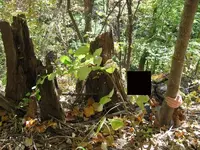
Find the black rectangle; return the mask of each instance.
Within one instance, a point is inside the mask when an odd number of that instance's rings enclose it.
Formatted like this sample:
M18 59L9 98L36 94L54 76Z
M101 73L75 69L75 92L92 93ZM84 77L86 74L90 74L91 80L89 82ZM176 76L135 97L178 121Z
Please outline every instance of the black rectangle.
M127 94L130 95L151 95L151 72L149 71L128 71L127 74Z

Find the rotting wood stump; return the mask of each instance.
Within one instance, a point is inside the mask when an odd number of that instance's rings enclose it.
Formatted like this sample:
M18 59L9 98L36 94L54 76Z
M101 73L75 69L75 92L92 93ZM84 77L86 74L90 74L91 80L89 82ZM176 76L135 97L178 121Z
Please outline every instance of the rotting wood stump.
M8 22L4 21L0 21L0 32L1 32L6 56L7 76L7 82L5 92L5 98L0 98L0 102L0 106L9 111L17 109L15 108L28 92L31 92L33 85L35 87L38 74L41 74L41 68L43 68L42 72L46 72L44 71L47 70L47 67L42 65L41 61L37 59L35 55L32 41L29 34L29 31L26 20L25 15L21 14L13 17L13 22L11 26ZM45 114L49 114L54 117L62 120L64 119L64 115L62 111L60 111L61 107L59 102L58 97L52 96L53 97L46 96L46 92L50 95L56 95L55 91L51 85L53 84L53 81L45 81L44 85L41 86L40 90L41 96L41 100L40 105L46 105L39 108L43 109L45 110L41 110L41 116L43 120L51 118ZM55 107L60 109L55 111ZM1 104L3 100L2 105Z
M112 97L112 101L107 104L108 107L110 108L116 105L117 102L126 102L127 100L127 96L124 89L122 82L122 78L121 78L120 74L116 68L115 71L111 74L109 74L104 71L96 70L98 71L93 71L90 73L86 82L86 93L96 93L96 96L93 96L94 100L98 102L104 96L108 95L110 91L114 88L114 92L115 91ZM102 48L102 54L101 52L102 61L101 66L105 66L103 65L108 61L106 60L112 59L112 54L114 50L114 44L113 39L112 32L106 32L96 38L95 41L91 42L90 47L90 53L93 54L97 49ZM124 106L122 103L121 106Z

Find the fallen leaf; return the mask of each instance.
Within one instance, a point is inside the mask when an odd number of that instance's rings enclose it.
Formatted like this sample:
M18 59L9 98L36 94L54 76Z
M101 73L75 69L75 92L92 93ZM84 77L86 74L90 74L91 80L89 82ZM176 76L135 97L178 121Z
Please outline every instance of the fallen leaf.
M182 131L175 131L175 137L178 138L183 138L184 136L184 132Z
M92 106L95 102L93 98L91 97L88 99L87 106Z
M36 126L35 128L36 132L40 133L44 133L45 132L47 127L44 125L39 125L41 126Z
M89 117L95 114L94 108L92 106L88 106L84 108L84 113L86 117Z
M9 119L8 115L5 115L1 117L1 121L4 122L9 120Z

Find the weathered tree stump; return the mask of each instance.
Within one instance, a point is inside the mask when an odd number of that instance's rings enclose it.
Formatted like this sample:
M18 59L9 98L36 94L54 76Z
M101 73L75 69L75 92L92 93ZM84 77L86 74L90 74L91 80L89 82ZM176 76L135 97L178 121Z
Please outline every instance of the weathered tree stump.
M41 115L41 119L44 120L50 119L52 116L60 120L64 120L65 119L65 115L63 111L59 102L59 97L57 89L55 86L55 83L56 79L55 79L51 81L46 78L44 81L45 82L41 85L40 86L41 99L39 103ZM50 55L54 55L50 53L47 54L46 59L46 66L44 67L39 71L41 75L47 75L51 73L53 73L53 65L51 64L52 60L50 59L52 59Z
M45 65L44 67L39 59L38 61L35 55L32 41L29 34L29 30L26 21L25 15L19 15L13 18L13 22L11 27L8 22L4 21L0 21L0 31L2 34L2 38L4 46L6 56L7 76L7 82L5 92L5 99L1 95L0 99L2 103L0 101L0 106L8 110L14 110L13 106L17 106L21 100L25 97L26 93L31 92L33 85L35 87L38 74L41 74L41 70L46 73L48 70L48 74L54 70L49 71ZM49 119L51 115L52 116L59 119L64 120L64 114L61 110L61 107L59 103L58 97L56 96L55 89L53 81L49 81L46 79L43 85L40 86L41 100L40 104L41 116L43 120Z
M5 92L5 97L15 101L14 102L18 104L23 97L24 97L26 93L30 91L33 86L35 85L36 79L36 74L37 60L34 53L32 41L29 37L29 32L26 21L24 15L18 15L17 17L13 17L13 22L11 27L8 22L2 21L0 23L0 29L2 34L2 38L4 46L6 56L7 76L7 82Z
M92 71L89 75L89 76L86 82L86 93L95 93L98 95L94 96L93 96L96 101L98 101L104 96L108 95L110 91L114 88L115 91L112 97L112 101L110 102L109 107L111 107L117 102L122 102L127 100L127 96L124 90L123 84L122 83L122 79L117 69L112 73L114 74L109 74L104 71L99 71L101 70L96 71ZM113 41L112 32L107 32L99 36L94 40L96 41L91 42L90 49L90 53L93 54L98 48L102 48L102 55L101 53L102 61L101 66L105 66L104 65L107 61L108 60L112 58L112 53L114 50L114 45Z

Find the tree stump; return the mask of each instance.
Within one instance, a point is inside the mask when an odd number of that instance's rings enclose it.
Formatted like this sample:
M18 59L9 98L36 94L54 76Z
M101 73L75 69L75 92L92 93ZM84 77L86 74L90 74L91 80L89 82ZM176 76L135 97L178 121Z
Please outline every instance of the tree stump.
M52 117L54 117L60 120L65 120L65 115L61 106L59 102L59 97L58 92L55 86L55 82L53 82L57 79L51 80L51 81L46 78L43 84L39 86L41 97L41 99L39 103L41 115L41 120L47 120L51 118ZM51 73L53 73L53 65L51 64L52 60L50 59L53 59L48 57L52 57L48 55L48 54L52 53L50 52L47 54L46 59L46 66L44 67L40 67L43 68L38 71L43 76L47 75Z
M109 108L111 107L118 102L122 102L127 100L127 96L124 90L123 84L122 83L122 79L117 69L112 73L114 74L109 74L104 71L96 70L98 71L93 71L90 73L88 78L86 82L86 93L96 93L97 95L92 97L98 102L103 96L104 96L108 95L110 91L114 88L115 91L112 97L112 101L107 105ZM101 66L105 66L103 65L108 61L106 60L112 59L112 53L114 50L114 45L113 41L112 32L106 32L96 38L95 41L91 42L90 47L90 53L93 54L98 48L102 48L102 54L101 52L102 61Z
M4 46L6 56L7 76L7 82L5 92L5 97L14 100L14 101L17 105L23 97L24 97L26 93L30 92L31 88L35 85L36 81L36 75L37 59L36 59L33 47L32 41L29 36L29 32L25 17L24 15L18 15L17 17L13 17L13 22L11 27L8 22L2 21L0 23L0 29L2 34L2 38Z
M50 73L54 70L47 69L48 67L42 65L41 61L37 59L35 55L32 41L29 34L29 30L26 21L25 15L24 14L13 17L13 22L11 27L8 22L4 21L0 21L0 31L2 34L2 38L4 46L6 56L7 76L7 82L5 92L5 99L1 94L0 100L3 102L0 102L0 106L7 110L12 110L16 108L12 108L18 105L20 101L24 98L26 94L32 90L32 87L36 85L37 78L38 74L42 73L46 75L46 72ZM50 119L50 115L60 120L64 120L64 114L62 110L57 96L56 95L54 83L53 81L48 81L48 79L45 79L44 84L40 86L41 99L40 106L41 116L42 120Z

